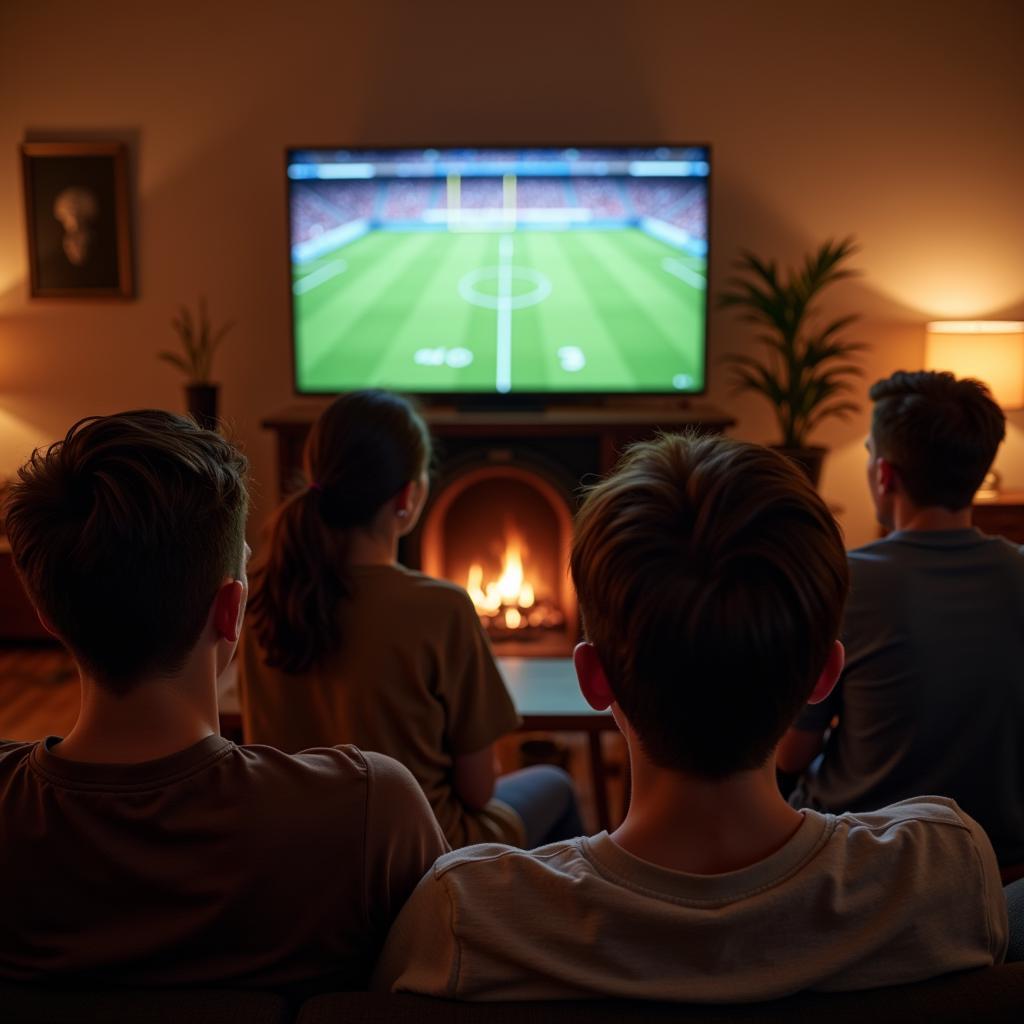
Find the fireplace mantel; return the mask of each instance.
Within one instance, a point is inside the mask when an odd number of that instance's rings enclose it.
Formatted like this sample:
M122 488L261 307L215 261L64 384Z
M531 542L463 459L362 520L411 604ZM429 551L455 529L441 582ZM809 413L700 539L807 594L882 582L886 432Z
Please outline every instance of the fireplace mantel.
M451 405L424 405L421 411L434 436L441 439L476 439L483 445L508 442L568 438L590 440L595 446L595 470L605 472L612 467L622 449L631 442L648 438L661 430L676 431L691 427L714 433L725 431L735 423L734 417L702 400L650 399L609 400L601 404L550 405L540 410L461 409ZM262 420L260 425L276 434L277 441L278 495L283 495L301 484L302 449L311 425L331 400L323 399L298 402Z

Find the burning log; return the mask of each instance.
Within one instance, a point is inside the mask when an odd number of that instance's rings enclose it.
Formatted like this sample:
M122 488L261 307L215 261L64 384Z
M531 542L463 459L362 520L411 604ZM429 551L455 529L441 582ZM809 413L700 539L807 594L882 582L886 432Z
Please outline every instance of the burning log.
M483 564L474 563L470 566L467 577L466 588L484 625L491 634L506 639L529 639L536 634L559 628L565 623L564 614L556 604L537 595L534 584L527 579L523 561L524 545L515 530L509 530L506 535L500 574L496 579L485 581Z

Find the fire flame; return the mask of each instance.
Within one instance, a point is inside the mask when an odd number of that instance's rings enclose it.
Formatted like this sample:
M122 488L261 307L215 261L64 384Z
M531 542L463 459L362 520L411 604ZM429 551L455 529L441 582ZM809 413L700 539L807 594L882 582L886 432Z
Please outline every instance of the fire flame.
M516 629L526 625L527 621L522 612L533 607L536 601L534 586L525 577L523 562L523 545L520 537L510 530L506 535L500 575L496 580L484 581L484 569L480 563L473 563L468 570L466 589L478 611L487 615L498 616L504 607L503 620L508 629Z

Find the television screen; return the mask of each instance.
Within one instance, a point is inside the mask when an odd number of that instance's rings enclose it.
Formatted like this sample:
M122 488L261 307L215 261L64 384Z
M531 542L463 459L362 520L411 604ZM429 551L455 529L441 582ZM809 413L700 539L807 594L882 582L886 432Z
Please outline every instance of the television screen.
M324 394L371 386L434 395L545 395L702 392L705 386L709 149L700 145L640 148L461 148L370 150L290 150L288 156L295 387L301 394Z

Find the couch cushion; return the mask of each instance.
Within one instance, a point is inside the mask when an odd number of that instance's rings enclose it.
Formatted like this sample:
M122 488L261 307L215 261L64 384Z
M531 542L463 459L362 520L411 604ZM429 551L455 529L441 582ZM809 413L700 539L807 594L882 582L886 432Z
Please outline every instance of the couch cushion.
M291 1018L288 1004L282 996L270 993L222 990L111 990L94 991L48 990L0 984L0 1020L5 1024L142 1024L286 1024Z
M1019 1024L1024 1018L1024 962L941 977L912 985L838 994L806 993L768 1003L741 1005L687 1005L610 1000L507 1003L461 1003L416 996L353 992L320 995L302 1005L297 1024L572 1024L583 1021L628 1024L655 1022L700 1022L704 1024L759 1024L779 1020L791 1024L881 1024L888 1021L912 1022L925 1019L931 1024L998 1024Z

